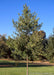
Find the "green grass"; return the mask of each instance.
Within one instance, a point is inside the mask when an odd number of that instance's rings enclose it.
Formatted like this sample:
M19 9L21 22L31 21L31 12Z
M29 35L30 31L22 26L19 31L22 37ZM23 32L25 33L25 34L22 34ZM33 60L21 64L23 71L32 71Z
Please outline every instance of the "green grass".
M29 67L29 75L54 75L54 66L49 66L47 67ZM10 68L0 68L0 75L26 75L26 67L12 67Z
M0 75L26 75L26 68L0 68Z
M52 67L47 66L49 67L37 67L29 68L29 75L54 75L54 67L50 66Z
M13 61L4 60L0 60L0 65L9 65L7 64L12 65L14 66L12 67L0 67L0 75L26 75L26 66L25 68L26 64L27 63L21 63ZM49 66L39 65L29 64L29 75L54 75L54 66ZM16 65L16 63L17 63L17 64ZM17 67L16 68L16 66L17 66Z

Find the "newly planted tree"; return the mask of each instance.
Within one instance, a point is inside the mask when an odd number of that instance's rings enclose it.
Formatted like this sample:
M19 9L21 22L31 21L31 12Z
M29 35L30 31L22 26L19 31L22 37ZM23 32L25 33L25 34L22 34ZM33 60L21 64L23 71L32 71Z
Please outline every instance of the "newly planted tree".
M18 56L18 58L22 57L22 59L27 59L27 75L28 75L28 58L29 60L32 52L34 53L33 49L31 49L33 48L29 46L33 45L29 42L31 41L31 43L33 39L31 40L30 39L35 31L39 31L40 27L42 26L42 22L40 25L39 22L38 24L39 18L35 17L38 15L35 13L31 13L31 12L27 5L25 4L23 7L23 11L21 15L19 15L18 21L15 22L13 19L13 24L16 30L15 34L16 34L14 43L15 45L14 44L14 49L13 53L17 56ZM35 43L35 45L36 45L36 44ZM17 58L17 57L16 56L16 58Z

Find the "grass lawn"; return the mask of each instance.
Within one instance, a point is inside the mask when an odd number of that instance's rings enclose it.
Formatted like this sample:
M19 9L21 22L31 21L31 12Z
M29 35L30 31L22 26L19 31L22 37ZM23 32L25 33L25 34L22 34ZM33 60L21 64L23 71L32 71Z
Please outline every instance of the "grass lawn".
M54 66L47 66L49 67L45 66L47 67L29 67L29 75L54 75ZM9 68L5 67L7 68L0 68L0 75L26 75L26 67L13 67Z
M16 62L15 61L1 60L0 61L0 65L14 65L11 67L0 67L0 75L26 75L26 66L25 68L26 64L27 63L21 63L17 62L17 68L16 66ZM29 75L54 75L54 66L47 66L41 65L43 66L39 65L40 66L36 65L29 64Z

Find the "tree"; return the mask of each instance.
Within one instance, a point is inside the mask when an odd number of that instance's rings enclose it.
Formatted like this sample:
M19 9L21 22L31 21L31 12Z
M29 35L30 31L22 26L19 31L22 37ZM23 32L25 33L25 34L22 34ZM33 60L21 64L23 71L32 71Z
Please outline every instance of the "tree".
M23 7L23 12L22 12L22 15L20 15L18 21L16 21L16 22L13 20L13 25L14 25L14 27L15 27L16 31L15 33L16 34L16 39L18 37L18 40L21 42L20 44L20 48L19 48L19 45L18 46L15 46L15 51L18 57L18 53L20 53L21 54L21 51L22 51L22 53L24 53L24 55L26 55L27 56L27 60L28 58L31 54L32 50L29 48L31 46L29 45L29 47L28 47L29 41L31 36L32 36L33 33L34 33L34 31L38 31L42 25L42 24L38 24L39 18L36 18L37 14L34 13L31 13L30 9L28 7L25 3L24 7ZM21 38L22 40L19 40ZM27 40L27 41L24 41L24 40ZM22 50L22 47L23 47L23 50ZM21 36L23 37L21 38ZM23 41L23 43L21 41ZM14 40L17 41L17 40ZM26 36L24 37L24 36ZM15 44L16 45L16 43ZM24 45L24 44L26 44ZM28 64L27 65L28 66ZM23 36L22 36L23 35ZM27 39L28 38L28 39ZM21 44L22 43L22 44ZM21 46L22 45L22 46ZM27 73L28 73L28 72ZM28 74L27 75L28 75Z
M6 45L7 40L5 36L6 35L0 35L0 58L3 58L1 57L5 58L9 58L10 56L10 50L7 44Z
M48 41L48 45L47 49L48 53L48 60L52 61L53 63L54 61L53 62L54 58L54 31L53 29L53 34L49 37Z

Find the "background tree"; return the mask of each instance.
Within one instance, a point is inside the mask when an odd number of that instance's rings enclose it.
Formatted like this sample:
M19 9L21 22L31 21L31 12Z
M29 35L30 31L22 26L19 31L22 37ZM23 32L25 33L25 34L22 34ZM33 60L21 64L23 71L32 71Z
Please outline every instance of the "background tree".
M6 39L5 35L0 35L0 58L9 58L10 56L10 50L7 44L6 43L7 39Z
M46 35L44 31L35 31L31 36L28 44L27 44L29 49L31 49L31 55L30 59L33 60L40 60L47 59L46 56L46 49L45 48L47 43L45 39L45 38ZM41 32L43 33L40 33Z
M49 37L49 39L48 39L48 47L47 47L47 52L48 52L48 60L50 60L51 62L54 62L54 32L53 32L53 34ZM54 30L53 30L54 31Z

